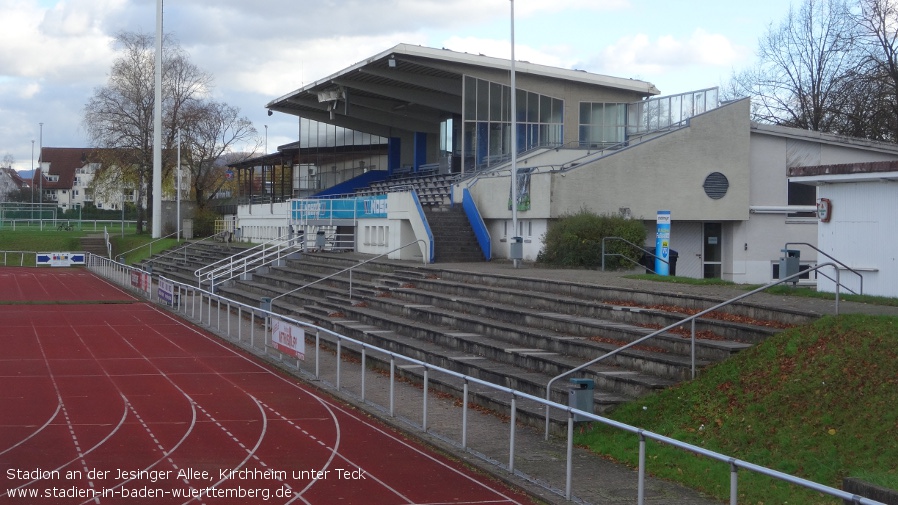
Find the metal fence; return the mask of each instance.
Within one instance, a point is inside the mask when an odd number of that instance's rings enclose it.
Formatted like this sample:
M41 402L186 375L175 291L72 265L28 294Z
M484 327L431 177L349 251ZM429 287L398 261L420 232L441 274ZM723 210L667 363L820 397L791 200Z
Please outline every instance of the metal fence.
M638 435L637 504L644 505L646 498L646 442L650 440L682 449L684 457L704 457L724 463L730 467L730 504L738 504L738 470L753 472L856 504L874 505L882 503L686 443L577 409L446 369L356 340L319 326L271 311L270 298L264 308L241 303L193 286L164 278L99 256L91 255L88 259L88 268L97 274L153 302L164 305L187 319L200 324L233 343L266 359L279 362L283 368L314 380L320 385L328 385L340 392L354 394L364 403L413 428L433 435L428 411L429 397L438 394L429 382L438 374L463 381L461 416L453 435L437 434L440 438L513 474L521 475L516 466L517 433L521 428L516 424L517 404L525 402L562 411L566 417L565 454L563 461L543 461L544 465L564 465L564 482L547 486L549 490L564 496L567 500L583 502L572 493L574 477L574 436L575 418L600 423ZM488 455L470 447L468 435L472 410L468 391L471 387L485 388L510 400L511 408L503 455ZM294 357L282 351L272 339L271 329L284 323L304 329L303 339L315 347L313 352ZM396 395L400 369L419 368L424 376L418 399ZM366 383L366 371L375 359L385 364L388 387L382 404L370 394L374 392ZM349 385L344 380L349 374L342 367L358 367L360 379ZM150 283L140 280L142 275L151 275ZM139 286L149 286L148 292Z

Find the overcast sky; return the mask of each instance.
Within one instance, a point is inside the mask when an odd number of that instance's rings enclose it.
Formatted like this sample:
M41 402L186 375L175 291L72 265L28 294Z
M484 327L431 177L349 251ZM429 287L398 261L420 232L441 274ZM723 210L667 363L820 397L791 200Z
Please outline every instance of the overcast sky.
M511 0L166 0L164 16L165 31L177 39L195 64L215 78L214 97L240 109L263 135L267 124L269 150L296 140L296 119L283 114L267 117L265 103L401 43L509 58ZM519 60L653 82L665 95L726 84L733 72L752 64L758 40L770 23L779 24L789 9L789 0L722 1L718 0L514 0L516 56ZM119 31L155 33L155 0L0 0L0 158L11 153L19 170L31 169L33 139L36 160L41 139L39 123L43 123L44 147L88 147L82 124L83 108L96 87L104 85L115 54L111 42Z

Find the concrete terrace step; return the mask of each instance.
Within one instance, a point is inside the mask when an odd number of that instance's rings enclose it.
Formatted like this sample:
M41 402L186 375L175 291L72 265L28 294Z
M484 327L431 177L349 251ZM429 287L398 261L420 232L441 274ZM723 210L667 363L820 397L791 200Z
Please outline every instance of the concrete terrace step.
M218 292L256 307L263 296L274 297L308 284L315 284L275 300L274 309L400 354L543 397L549 379L671 323L682 320L688 311L694 312L716 304L716 300L680 293L664 293L583 283L472 272L385 260L374 260L359 266L366 255L306 253L264 273L255 273L251 279L231 282L217 287ZM690 338L666 333L576 374L596 380L595 410L602 413L622 402L691 377ZM702 318L697 324L697 331L714 333L714 339L697 339L697 367L707 366L778 332L765 322L795 324L812 319L811 315L743 302L722 312L734 315L734 321ZM191 257L190 261L160 262L160 268L181 269L191 275L203 257ZM553 386L552 399L566 404L569 386L566 378ZM450 376L442 380L429 378L450 394L459 394L462 386ZM480 397L473 402L501 411L507 407L508 400ZM411 380L422 381L421 370L408 369L401 372ZM527 414L536 425L542 422L542 410ZM385 361L371 358L373 367L389 366ZM344 272L320 281L353 265L352 274ZM209 255L225 254L211 249Z
M326 308L322 315L340 313L389 330L441 343L445 347L468 345L471 352L497 360L511 361L525 367L551 371L543 380L543 385L553 376L583 363L587 358L571 353L558 363L544 356L559 354L557 350L539 347L539 343L570 349L573 341L581 341L583 346L591 352L581 352L591 358L616 348L606 344L590 342L583 338L534 332L525 327L491 327L488 319L478 321L450 311L440 312L434 308L406 304L379 295L375 289L356 287L354 302L346 297L347 289L331 286L309 287L318 291L318 295L326 297L318 300L317 306ZM671 369L664 374L682 378L688 364L682 356L656 353L647 368L655 370ZM621 381L617 378L607 377L602 381L617 390L635 390L637 395L656 388L659 382L663 385L670 385L673 380L655 377L642 383L626 378L621 386L611 386ZM255 277L253 283L241 282L245 287L250 284L263 296L265 288L259 284L270 281L275 288L269 293L282 293L289 289L293 282L284 280L282 268L279 272ZM648 362L651 353L637 351L626 351L610 362ZM510 348L530 349L521 356L508 356L501 354ZM462 338L458 335L481 335L484 329L489 332L480 338ZM639 376L638 365L627 370ZM339 279L332 279L328 282L339 283ZM359 307L358 302L364 303L364 307ZM403 313L409 309L413 309L411 313Z

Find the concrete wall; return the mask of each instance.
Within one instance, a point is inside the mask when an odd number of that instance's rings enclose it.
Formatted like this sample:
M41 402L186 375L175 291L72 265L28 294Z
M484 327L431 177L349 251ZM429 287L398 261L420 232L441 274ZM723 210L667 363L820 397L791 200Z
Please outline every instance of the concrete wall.
M749 104L746 99L692 118L689 127L677 130L563 174L552 174L551 187L553 216L574 212L585 206L600 214L616 213L622 208L629 208L633 218L653 219L658 209L671 210L672 220L743 220L748 218L749 188ZM722 172L729 181L729 190L723 198L714 201L703 190L704 179L712 172Z
M237 224L241 240L252 242L263 242L287 235L289 226L289 202L281 202L283 203L244 205L238 206Z

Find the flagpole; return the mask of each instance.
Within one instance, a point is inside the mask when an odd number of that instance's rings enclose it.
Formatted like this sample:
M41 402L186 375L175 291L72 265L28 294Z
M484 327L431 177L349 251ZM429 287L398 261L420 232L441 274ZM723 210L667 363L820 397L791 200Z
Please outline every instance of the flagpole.
M512 196L511 200L512 220L513 229L510 247L514 248L519 236L518 229L518 222L517 209L518 205L517 170L517 143L516 100L515 38L514 21L514 0L510 0L511 8L511 50L510 83L511 92L510 103L511 125L511 140L510 144L511 152L511 190ZM509 254L512 256L514 267L517 268L519 259L515 254Z

